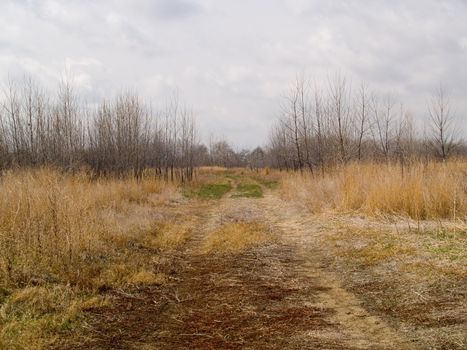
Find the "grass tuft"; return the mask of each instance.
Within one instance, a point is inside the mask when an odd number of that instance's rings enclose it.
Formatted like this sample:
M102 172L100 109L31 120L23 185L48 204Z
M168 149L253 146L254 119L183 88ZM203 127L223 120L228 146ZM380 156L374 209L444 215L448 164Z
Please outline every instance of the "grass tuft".
M223 225L218 229L210 233L204 245L204 253L239 253L247 249L258 245L271 239L270 233L265 225L260 223L238 222Z
M193 222L182 223L163 222L157 224L152 234L153 237L150 241L150 246L160 249L174 249L180 246L188 239L192 232Z
M263 186L267 188L267 189L274 190L278 189L280 184L278 180L273 180L265 178L258 176L254 176L253 179L258 182Z
M161 273L157 273L157 274L146 270L142 270L129 277L129 282L134 285L162 285L166 283L167 281L167 277L165 274Z
M68 286L31 286L17 291L7 298L0 308L0 349L45 349L54 342L54 333L71 330L75 327L75 321L81 317L83 311L102 307L107 305L107 300L99 296L88 296L78 294Z
M197 190L185 190L185 196L190 198L195 197L206 200L215 199L220 199L233 188L231 184L204 184Z
M240 197L255 198L259 198L263 196L263 194L261 186L257 184L239 184L236 189L236 192L231 196L234 197Z

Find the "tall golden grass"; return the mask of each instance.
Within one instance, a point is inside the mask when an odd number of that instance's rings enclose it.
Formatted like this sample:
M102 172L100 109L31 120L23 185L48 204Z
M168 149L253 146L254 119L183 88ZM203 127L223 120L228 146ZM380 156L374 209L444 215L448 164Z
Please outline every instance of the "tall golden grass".
M49 349L59 331L72 329L79 325L83 311L105 305L108 300L97 292L110 288L125 288L134 286L166 283L167 276L154 270L155 253L165 249L172 249L188 238L190 231L189 218L172 223L158 213L165 205L179 199L178 184L170 184L156 178L154 173L145 173L139 182L131 176L122 179L110 178L96 178L84 171L73 174L50 169L8 171L0 175L0 349Z
M397 164L363 164L353 163L334 170L323 176L315 176L295 174L289 174L284 176L282 184L282 193L285 198L302 202L314 211L330 210L347 211L356 211L370 215L380 215L385 214L405 216L416 219L455 219L465 220L467 216L467 160L453 160L445 163L432 162L426 163L419 162L407 165L403 168Z
M109 258L113 238L118 229L116 223L105 219L105 212L111 210L117 211L122 209L125 203L140 203L147 201L151 194L160 192L168 185L153 178L144 179L139 182L130 177L122 180L114 179L103 179L93 180L91 176L84 172L72 175L48 169L11 171L4 174L0 179L0 287L11 286L17 287L27 285L36 280L48 282L58 281L75 285L86 285L97 273L98 267Z

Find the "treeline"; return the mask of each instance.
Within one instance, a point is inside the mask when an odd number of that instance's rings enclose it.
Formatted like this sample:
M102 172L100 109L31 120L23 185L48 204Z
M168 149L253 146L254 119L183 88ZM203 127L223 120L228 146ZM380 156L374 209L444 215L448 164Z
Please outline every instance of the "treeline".
M236 167L248 167L253 169L257 169L265 167L269 165L267 161L267 151L260 147L256 147L254 150L244 149L237 151L225 140L213 142L209 143L209 149L206 148L206 157L203 164L208 165L225 167L229 168Z
M455 154L467 155L466 144L456 138L449 101L442 88L433 95L427 107L427 116L423 132L419 132L407 110L390 95L379 96L372 92L363 84L355 88L343 76L337 76L324 84L312 83L303 77L297 78L285 98L280 119L272 129L270 135L267 159L271 166L288 170L298 170L307 169L312 172L319 168L323 171L326 167L353 161L395 161L403 164L412 160L435 159L445 160Z
M31 79L25 79L18 82L9 82L0 98L0 170L9 168L50 166L68 170L74 170L86 167L98 176L133 174L136 178L141 178L145 170L150 169L156 176L171 180L191 181L196 166L253 167L265 167L265 152L261 149L236 151L224 140L212 142L207 146L200 142L194 118L191 112L182 106L177 96L172 97L162 108L156 110L133 93L123 93L111 100L104 100L97 104L85 103L68 80L62 81L54 93L42 88Z
M467 156L467 145L456 137L449 101L442 88L435 92L427 108L424 132L418 130L407 110L390 95L378 96L362 84L355 89L344 77L337 76L323 84L312 83L303 77L296 79L284 100L280 118L271 130L268 144L263 148L236 150L225 140L212 142L207 146L201 143L192 113L182 105L176 96L166 102L163 108L156 109L132 93L124 93L110 100L104 100L97 104L85 103L67 80L62 81L54 93L41 88L31 79L8 83L0 98L0 168L51 166L71 170L87 167L98 176L133 174L140 179L147 168L156 176L171 180L191 181L197 166L249 167L254 169L270 167L286 170L308 170L312 172L352 161L398 162L405 164L413 160L428 159L444 160L453 155Z
M96 105L83 103L69 82L63 81L55 93L51 94L37 85L30 78L19 83L9 82L0 101L0 168L50 166L71 170L88 166L96 175L133 175L140 178L145 169L152 168L156 175L167 179L192 180L194 167L198 165L197 152L199 145L194 119L189 111L181 106L177 97L172 98L161 110L154 111L150 105L141 101L136 94L124 93L112 100L106 100Z

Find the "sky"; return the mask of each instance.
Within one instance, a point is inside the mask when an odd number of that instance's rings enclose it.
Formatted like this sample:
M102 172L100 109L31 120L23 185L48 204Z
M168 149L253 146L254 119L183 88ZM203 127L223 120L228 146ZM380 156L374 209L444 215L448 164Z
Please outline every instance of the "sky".
M47 87L55 87L67 70L73 77L74 84L87 102L96 103L126 90L136 91L143 97L161 105L175 93L194 114L204 142L212 136L225 138L239 147L252 147L266 143L270 127L279 116L281 100L297 74L305 74L312 79L323 81L337 73L344 75L356 85L364 81L373 90L395 96L422 126L427 114L427 101L441 83L449 96L458 131L461 137L467 137L467 0L144 0L0 0L0 82L28 75Z

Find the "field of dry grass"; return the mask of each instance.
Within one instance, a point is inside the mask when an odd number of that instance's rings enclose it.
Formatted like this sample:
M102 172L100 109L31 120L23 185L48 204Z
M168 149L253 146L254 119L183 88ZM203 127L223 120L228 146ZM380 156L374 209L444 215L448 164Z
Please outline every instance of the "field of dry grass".
M397 164L361 164L355 163L331 170L323 176L317 176L313 177L308 174L286 174L282 183L282 193L285 198L303 203L314 212L325 211L329 209L341 212L355 212L372 216L399 216L422 220L429 219L465 220L467 215L467 163L464 159L445 163L434 162L409 164L402 167Z
M241 348L240 344L266 346L266 339L256 337L261 330L271 332L280 344L312 344L338 349L343 344L352 345L353 336L368 350L382 338L389 344L394 331L402 339L409 339L421 349L460 349L464 346L466 262L467 164L464 160L445 163L413 164L403 170L396 165L352 164L316 177L267 170L253 171L245 169L200 168L193 183L183 185L164 183L148 172L140 182L133 179L96 178L85 172L70 174L49 169L10 171L0 176L0 349L88 348L92 343L107 348L126 343L128 337L148 337L147 332L161 333L162 348L172 348L176 344ZM371 327L372 316L337 318L354 298L361 300L363 311L384 321L384 325L374 329L380 338L361 340L365 333L352 334L352 329ZM174 338L169 329L180 331L187 339ZM280 338L283 332L294 334L293 341ZM298 243L291 244L286 237L297 234ZM356 325L334 326L343 319ZM225 320L218 323L216 314L225 312ZM348 295L336 304L333 295ZM322 311L308 305L313 299ZM186 327L179 324L179 317L187 320ZM245 302L244 311L234 307ZM312 343L303 334L312 334ZM218 337L219 327L226 333ZM259 309L268 307L264 315Z
M327 253L325 258L330 270L338 274L347 288L362 299L366 308L387 320L397 331L418 342L421 349L463 349L467 344L465 330L467 307L465 303L467 275L467 164L464 160L445 163L413 164L402 172L400 167L395 165L363 165L353 164L321 177L312 177L295 174L284 176L281 191L283 198L298 205L305 210L305 215L313 224L317 239L315 245Z
M191 235L201 212L212 205L209 200L219 199L232 189L233 179L248 171L244 169L200 168L196 180L182 188L180 184L168 183L156 178L149 171L140 182L130 176L124 179L106 178L97 179L85 172L70 174L51 169L9 171L0 176L0 290L0 348L46 348L55 341L60 334L79 327L85 312L108 305L104 290L128 290L140 286L159 285L167 282L168 276L154 268L160 261L162 255L183 245ZM206 243L206 250L238 250L261 239L261 225L238 224L225 228L225 240L217 237ZM243 242L242 230L250 232L252 236Z
M94 179L85 172L71 175L48 169L9 172L0 177L0 286L0 348L40 348L53 341L57 331L69 329L84 311L105 304L106 299L98 295L98 291L106 288L163 282L165 277L150 270L150 252L160 249L169 249L182 243L190 233L189 217L176 222L153 209L181 199L175 185L169 185L151 177L138 182L131 178L121 180L113 179Z
M330 270L338 274L342 280L346 289L361 297L366 308L385 319L402 334L421 344L421 349L462 349L466 345L465 328L465 315L467 311L465 301L467 274L466 264L467 260L467 225L457 222L444 222L442 227L439 223L429 222L419 223L412 221L407 222L383 220L365 219L351 215L332 216L326 213L312 217L320 226L316 242L317 246L327 253L326 262Z

